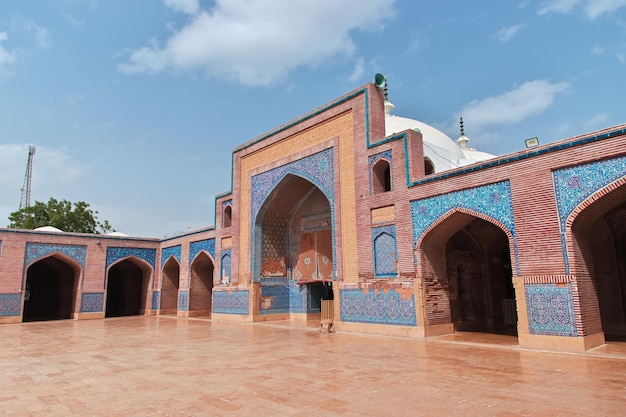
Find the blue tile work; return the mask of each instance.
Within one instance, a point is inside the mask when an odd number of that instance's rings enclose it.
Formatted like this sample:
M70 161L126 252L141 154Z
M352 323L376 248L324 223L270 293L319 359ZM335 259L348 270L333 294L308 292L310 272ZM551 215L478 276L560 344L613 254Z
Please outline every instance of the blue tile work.
M372 244L374 260L374 268L375 276L380 277L389 277L397 275L397 256L396 233L396 227L394 225L372 228Z
M82 314L83 313L104 312L104 293L82 293L80 310Z
M160 309L160 291L154 291L152 294L152 303L151 301L152 310L156 310Z
M560 284L525 284L525 292L528 316L529 330L531 334L565 336L577 336L577 330L571 286L556 286Z
M308 309L308 301L309 293L307 285L299 285L296 280L289 280L289 308L290 312L299 313L307 313Z
M231 282L231 276L232 278L231 271L232 273L231 266L231 249L227 250L223 250L221 260L220 267L221 265L220 274L220 282L223 284L227 284Z
M566 231L566 224L572 212L584 201L602 188L626 175L626 156L600 161L559 170L553 172L553 176L560 228L563 252L566 268L566 274L570 273L569 259L568 259L565 235Z
M369 156L368 160L369 164L369 187L370 193L373 193L373 188L372 169L373 165L380 159L384 159L389 163L391 168L392 156L392 152L393 151L390 150ZM393 175L391 175L391 179L393 183Z
M249 315L249 290L234 290L232 291L213 291L213 313L228 314Z
M190 243L190 250L189 261L191 265L191 263L200 251L204 250L211 255L212 259L215 259L215 238L205 240L193 242Z
M178 310L181 311L188 311L189 309L189 292L187 291L180 291L178 295Z
M288 174L293 174L306 179L318 187L325 195L328 199L330 203L332 212L334 207L334 176L333 149L331 148L290 163L253 176L251 181L252 197L252 225L262 205L268 196L278 183Z
M409 299L403 299L399 293L392 289L386 293L382 290L378 291L371 289L365 291L361 289L342 289L340 292L340 310L341 320L347 322L354 322L374 324L381 324L407 326L416 326L416 312L415 299L413 294Z
M164 265L167 260L172 256L178 261L179 265L181 264L181 251L182 247L181 245L177 245L171 247L163 248L161 252L161 267L162 269Z
M386 160L390 163L392 162L392 152L393 151L390 150L369 156L368 161L369 159L369 165L371 171L371 167L375 164L375 162L382 158Z
M21 310L22 296L20 293L14 294L0 294L0 317L20 316Z
M259 313L262 315L267 314L288 313L290 310L290 288L288 280L284 277L283 282L264 285L260 285ZM266 302L266 298L272 297L271 302Z
M118 260L128 257L132 256L136 257L145 261L152 266L153 269L155 269L156 257L156 249L142 248L109 247L107 247L107 251L106 266L107 268L112 264Z
M84 270L87 248L85 245L67 245L51 244L31 243L27 243L25 251L24 265L26 266L35 260L45 257L54 253L60 253L70 258L79 264Z
M251 182L251 202L252 206L251 215L251 224L256 224L256 219L260 209L267 198L274 189L286 175L291 174L299 176L309 181L321 190L329 201L331 216L331 225L333 232L335 228L334 203L334 159L333 147L290 163L253 176ZM258 249L256 233L252 233L251 256L254 265L263 254L255 255L254 251ZM336 258L335 237L333 233L332 255L334 271L336 268ZM252 279L258 282L259 278L256 271ZM258 266L260 270L260 260Z
M516 271L519 276L519 268L518 250L510 186L509 181L495 183L418 200L411 201L411 212L413 227L413 242L415 247L428 228L446 213L455 208L464 208L482 214L503 224L512 235L515 253Z
M223 209L227 206L229 205L232 206L232 198L231 200L227 200L222 203L222 209Z

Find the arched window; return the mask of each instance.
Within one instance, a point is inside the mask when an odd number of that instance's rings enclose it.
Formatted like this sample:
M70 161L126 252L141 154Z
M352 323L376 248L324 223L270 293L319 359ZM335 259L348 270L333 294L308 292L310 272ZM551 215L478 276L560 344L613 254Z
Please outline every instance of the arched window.
M232 208L230 205L226 205L223 211L222 223L224 228L231 227L232 221Z
M385 192L391 191L391 178L390 165L388 161L382 159L377 161L372 168L372 190L373 194L377 194Z
M435 173L435 169L434 165L431 160L427 157L424 158L424 163L425 175L431 175Z

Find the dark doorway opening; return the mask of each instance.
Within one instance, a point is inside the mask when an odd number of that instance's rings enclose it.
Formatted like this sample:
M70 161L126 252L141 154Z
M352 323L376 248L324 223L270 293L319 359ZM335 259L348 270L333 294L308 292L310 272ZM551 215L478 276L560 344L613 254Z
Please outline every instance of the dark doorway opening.
M55 257L48 257L37 262L28 268L26 281L23 317L23 322L67 319L71 318L74 304L77 278L77 273L71 265Z
M189 311L190 315L196 316L205 315L210 315L212 307L212 297L214 265L210 257L205 252L200 252L193 261L191 265L190 278Z
M107 296L105 317L133 316L142 314L145 305L147 284L149 272L145 271L131 260L127 259L111 267L108 274L107 287Z

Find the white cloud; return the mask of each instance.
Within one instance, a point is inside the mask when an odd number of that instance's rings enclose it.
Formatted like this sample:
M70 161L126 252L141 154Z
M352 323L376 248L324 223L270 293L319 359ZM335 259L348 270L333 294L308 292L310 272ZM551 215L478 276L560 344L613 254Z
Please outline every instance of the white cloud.
M364 73L364 61L363 57L360 57L357 61L355 65L355 67L352 73L349 77L348 80L351 82L356 82L360 80Z
M569 13L575 6L581 2L581 0L548 0L541 3L538 12L539 15L543 15L549 13L563 13L561 14Z
M525 25L523 24L519 24L515 25L506 27L502 27L499 31L494 34L494 36L499 42L505 43L511 40Z
M595 115L588 120L584 123L585 127L592 129L597 129L603 127L607 124L610 119L610 115L608 113L604 112L596 115Z
M0 32L0 69L5 66L12 63L16 60L16 53L9 51L2 46L2 42L8 39L6 32Z
M572 11L577 6L581 5L586 16L591 19L594 19L602 15L614 12L620 8L626 6L626 0L548 0L541 3L538 12L539 15L543 15L549 13L557 13L566 14Z
M605 14L611 13L624 6L626 6L626 0L587 0L587 3L585 7L585 13L589 18L593 19L602 15Z
M487 127L497 125L510 125L518 123L530 117L540 114L552 105L556 96L570 88L566 82L552 83L546 80L534 80L522 84L511 90L501 94L472 101L463 108L460 113L466 119L472 123L473 129L482 130Z
M605 51L604 48L598 45L596 45L592 48L591 53L592 55L597 56L603 55Z
M395 0L370 0L365 8L360 0L299 0L216 0L212 9L200 11L186 25L176 32L162 45L154 41L150 45L132 51L127 62L118 65L118 70L126 74L141 73L153 73L169 70L203 71L210 76L236 80L245 85L266 85L286 77L293 69L304 66L315 66L335 57L343 55L352 56L356 49L351 37L351 32L358 29L378 28L393 12L392 7Z
M47 29L32 22L28 21L24 23L24 29L34 37L36 41L39 46L45 48L51 46L51 35Z
M163 3L168 7L172 8L173 10L193 15L199 13L200 7L199 0L163 0Z

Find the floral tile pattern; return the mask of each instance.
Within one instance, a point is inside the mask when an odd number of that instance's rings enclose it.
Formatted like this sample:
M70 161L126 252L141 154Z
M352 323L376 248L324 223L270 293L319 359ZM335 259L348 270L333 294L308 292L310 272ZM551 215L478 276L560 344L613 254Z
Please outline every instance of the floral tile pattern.
M22 298L22 294L18 293L14 294L0 294L0 317L16 316L20 316L21 312Z
M181 245L177 245L171 247L163 248L161 252L161 267L162 269L167 260L171 257L174 257L178 262L180 266L181 262L181 249L182 249Z
M54 253L60 253L65 255L79 264L84 270L87 250L87 247L83 245L69 245L53 244L31 243L26 243L26 251L24 261L24 265L26 266L38 259L45 257Z
M569 284L565 287L557 287L557 284L525 284L525 293L528 315L529 331L532 334L566 336L577 336L577 329L571 287Z
M145 261L152 266L153 270L155 268L156 258L156 249L142 248L111 247L107 247L107 251L106 266L107 268L112 264L117 261L124 258L132 256L136 257Z
M228 314L249 315L249 290L234 290L232 291L213 291L213 313Z
M342 289L340 292L340 312L342 321L363 323L408 326L416 326L416 308L414 295L407 299L403 299L400 294L393 289L387 292L370 289L366 291L359 289Z
M203 250L210 254L213 259L215 259L215 238L205 240L193 242L190 243L190 251L189 260L191 265L191 261L192 262L199 252Z
M81 299L81 313L104 312L104 293L83 293Z
M396 233L396 227L394 225L372 228L372 244L374 259L374 268L375 276L380 277L385 277L396 276L397 272L397 256Z

